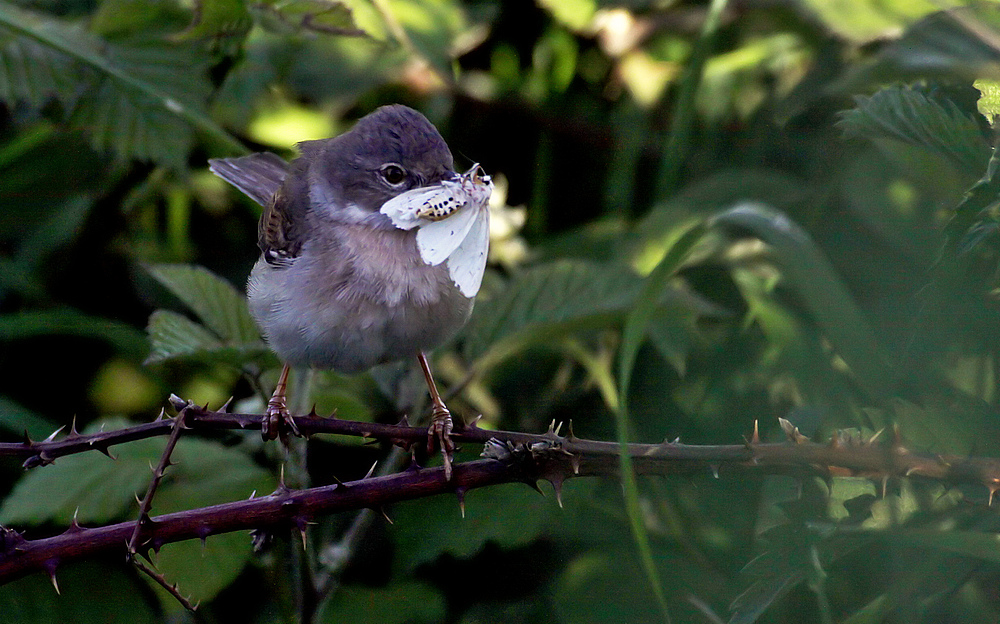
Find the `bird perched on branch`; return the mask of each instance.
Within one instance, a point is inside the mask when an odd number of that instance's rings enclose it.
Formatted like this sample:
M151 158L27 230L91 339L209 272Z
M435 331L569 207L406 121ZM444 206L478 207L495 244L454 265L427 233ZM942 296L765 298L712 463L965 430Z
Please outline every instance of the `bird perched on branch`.
M380 363L411 357L419 358L433 403L427 450L440 447L449 479L451 473L453 420L436 387L425 354L457 332L468 319L484 273L489 239L488 202L493 186L477 164L463 174L454 171L452 154L437 129L419 112L401 105L385 106L359 120L352 130L334 138L299 143L301 155L289 164L273 153L210 160L210 170L264 207L258 231L261 256L250 274L247 287L250 310L269 345L285 364L268 406L261 432L267 440L275 438L283 426L298 434L287 408L285 392L289 366L329 369L344 373L360 372Z

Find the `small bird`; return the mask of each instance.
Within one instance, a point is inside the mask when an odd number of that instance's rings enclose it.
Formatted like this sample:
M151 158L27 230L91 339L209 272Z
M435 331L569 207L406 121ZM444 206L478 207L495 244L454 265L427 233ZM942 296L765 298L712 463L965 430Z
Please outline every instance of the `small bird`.
M250 310L270 347L285 362L262 424L264 439L275 439L283 426L299 434L287 408L285 395L289 366L330 369L343 373L358 373L375 365L414 356L420 361L432 401L432 415L428 438L428 452L438 445L450 480L453 451L451 415L436 388L425 353L455 334L468 321L484 272L488 247L488 202L493 184L477 165L463 174L455 173L452 154L438 131L421 113L399 104L382 107L359 120L352 130L337 137L298 143L301 155L289 164L273 153L210 160L210 170L264 207L257 234L261 255L249 277L247 289Z

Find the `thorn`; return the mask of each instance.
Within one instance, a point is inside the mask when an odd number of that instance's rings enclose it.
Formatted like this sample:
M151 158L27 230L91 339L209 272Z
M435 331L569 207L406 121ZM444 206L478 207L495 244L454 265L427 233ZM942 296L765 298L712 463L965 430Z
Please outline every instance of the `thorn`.
M135 500L140 506L141 508L142 503L141 499L139 497L135 492L134 495Z
M336 420L337 413L337 409L334 409L333 411L327 419L332 420Z
M231 396L221 405L218 411L225 413L229 413L233 402L235 398Z
M473 418L471 422L466 423L466 428L473 429L478 428L479 421L484 417L481 413Z
M719 479L719 465L717 464L709 464L709 468L712 473L712 474L715 479Z
M887 490L888 476L883 476L882 481L882 486L881 490L882 494L882 498L885 499L887 494Z
M53 431L50 435L43 440L43 442L49 442L53 441L58 434L66 427L62 426L57 429L58 430Z
M548 479L553 488L555 493L556 500L560 508L560 509L564 509L563 502L561 496L563 481L562 477L555 477Z
M987 487L989 491L988 506L992 507L992 501L996 492L998 491L998 487L995 483L994 485L988 486Z
M556 434L556 423L555 419L552 419L549 425L547 430L546 435L551 435Z
M348 487L340 478L333 474L333 478L335 482L338 486L339 487L347 488Z
M283 491L288 490L285 481L285 471L284 464L282 464L279 469L279 483L278 490Z
M395 525L394 524L393 520L389 517L384 508L380 506L378 510L386 521L391 525Z
M462 519L465 519L466 515L465 500L465 496L466 488L460 488L455 488L455 493L457 498L460 509Z
M33 445L33 441L30 438L28 433L26 429L23 432L23 440L22 444L29 447Z
M527 485L543 496L545 496L544 491L538 486L537 481L531 480L529 479L524 481Z
M320 417L319 416L316 410L316 404L314 403L310 411L306 416L308 418L313 419L317 419Z
M555 436L559 436L559 434L563 425L563 421L560 421L556 426L554 432Z
M580 474L580 455L573 455L570 459L571 466L575 476Z
M879 430L873 435L868 439L867 444L870 445L874 443L881 435L885 430L885 428L883 428Z
M305 517L301 516L297 516L295 519L295 523L300 535L301 540L302 544L303 552L307 552L307 530L308 522Z
M171 394L168 398L168 401L173 408L178 412L182 411L186 407L188 406L188 402L175 394Z
M255 488L251 493L248 499L249 500L251 500L255 498L257 491Z
M410 427L410 423L408 419L408 415L404 414L403 414L399 421L397 422L397 426L402 427Z
M67 437L70 438L77 437L80 435L77 429L76 425L77 417L75 413L72 418L70 432Z
M362 480L370 478L373 474L377 465L377 460L370 468L365 476Z
M58 596L62 594L61 593L56 576L56 569L58 565L58 560L53 558L48 560L44 563L44 567L49 575L52 584Z
M779 423L787 438L791 441L797 444L800 444L809 440L809 438L801 433L796 426L786 419L779 417Z
M750 442L752 444L760 444L759 431L759 423L758 419L754 419L754 423L752 436Z
M117 457L112 455L109 450L107 446L99 445L94 445L92 442L91 444L94 448L104 454L108 457L113 460L117 460Z
M157 422L161 421L166 417L165 410L165 409L161 407L161 409L157 416L154 420L153 422Z

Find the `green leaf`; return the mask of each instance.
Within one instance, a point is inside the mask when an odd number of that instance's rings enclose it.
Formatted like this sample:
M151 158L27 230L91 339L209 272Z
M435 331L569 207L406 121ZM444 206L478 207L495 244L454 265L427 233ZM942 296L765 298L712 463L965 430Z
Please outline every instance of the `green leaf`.
M33 106L40 106L53 96L64 102L73 101L80 78L79 70L72 62L70 58L51 47L34 40L17 36L10 31L0 30L0 98L6 102L26 101Z
M0 523L18 526L41 524L47 522L68 525L76 513L80 523L107 523L125 518L129 513L137 511L135 499L147 486L151 477L150 465L157 462L165 444L164 440L147 439L112 448L111 453L118 458L116 462L97 452L78 454L58 459L54 464L30 471L19 481L0 509Z
M396 562L406 572L447 553L457 558L468 558L479 552L487 542L494 542L503 548L525 546L543 534L544 528L560 510L555 501L544 497L522 484L507 484L484 490L474 490L467 493L465 501L466 513L464 519L454 497L437 497L401 503L392 510L393 523L391 531L396 547ZM432 525L428 525L426 518L434 518Z
M856 66L825 91L846 94L855 93L879 85L928 79L954 84L969 83L981 78L1000 79L1000 48L996 44L996 35L1000 30L1000 7L994 2L970 2L956 8L934 12L914 23L896 40L881 48L873 62ZM917 9L917 14L925 12L922 0L918 4L905 0L894 0L902 6L909 5ZM877 10L881 12L885 7L879 6Z
M166 442L162 439L145 439L110 448L114 461L97 452L86 453L60 458L52 465L33 470L22 478L0 508L0 523L19 526L51 522L68 526L75 514L80 524L113 522L137 513L135 497L145 491L151 478L150 466L158 463ZM180 439L171 458L175 464L169 468L154 500L152 516L244 499L253 492L266 493L277 487L274 478L242 452L206 440ZM159 570L198 600L208 600L234 580L252 555L250 540L243 534L210 537L205 547L196 542L168 545L154 560ZM168 608L176 605L174 599L164 594L160 597Z
M367 36L366 32L357 27L350 7L336 0L281 0L281 1L256 4L252 9L259 14L261 23L266 29L276 33L286 35L303 31L310 31L323 34L343 36Z
M45 574L37 573L0 586L0 624L126 624L153 624L164 621L143 595L143 589L135 574L129 574L125 565L91 561L82 561L58 568L57 575L59 594L54 591L51 581Z
M855 97L856 107L843 113L837 125L849 136L872 140L887 139L926 149L946 159L959 170L975 172L984 171L991 151L976 122L957 108L951 101L938 101L913 88L894 86L882 90L870 97Z
M747 231L768 244L788 286L799 295L811 314L839 354L852 370L856 383L874 397L880 397L888 391L891 374L885 359L879 350L877 337L860 309L832 266L808 234L785 215L761 204L744 203L715 217L713 225Z
M631 269L623 265L605 265L580 261L561 260L531 268L519 275L495 298L478 303L472 318L464 333L465 338L464 353L467 358L494 363L535 340L546 340L590 328L608 326L620 320L641 288L641 280Z
M974 81L973 86L979 90L981 95L977 102L977 109L988 121L992 125L996 116L1000 114L1000 81L984 79Z
M228 343L239 344L259 342L260 334L249 312L244 295L231 284L203 267L197 266L160 264L147 267L148 272L160 283L198 315L202 322L220 338Z
M136 37L132 42L112 42L57 20L3 2L0 6L0 34L18 42L0 48L0 67L0 76L7 75L6 80L0 80L0 94L11 97L10 102L25 99L38 103L57 95L71 110L74 123L91 131L94 142L100 149L110 147L127 156L160 160L174 166L183 166L194 128L200 130L213 140L233 151L244 152L243 146L207 116L203 107L210 88L195 49L167 43L161 39ZM30 58L34 67L20 79L17 75L26 58Z
M621 478L625 496L626 510L644 571L666 620L669 621L669 612L660 576L655 566L639 498L638 488L628 447L630 441L627 399L636 356L646 336L647 328L669 279L673 278L706 230L703 221L693 221L678 227L674 238L667 246L666 254L644 283L636 305L627 317L622 335L622 344L618 356L618 405L611 405L615 415L616 431L620 449Z
M209 441L194 439L181 439L170 459L177 464L168 469L166 477L154 500L154 513L168 513L246 499L254 492L265 494L274 490L277 484L273 476L266 470L253 462L245 453ZM165 545L154 559L155 566L172 582L177 582L186 594L190 594L194 600L207 601L233 582L252 557L252 542L244 532L209 537L204 544L194 541ZM181 609L174 599L153 583L165 608L172 610Z
M0 429L19 435L26 431L32 439L38 440L45 438L58 428L58 425L0 394Z
M45 335L71 335L106 340L118 350L137 360L143 359L149 351L145 336L135 328L124 323L103 318L90 316L76 310L68 308L44 311L29 311L0 315L0 341L5 341Z
M157 363L175 358L202 357L226 349L216 336L199 324L178 313L166 310L156 310L151 314L147 329L151 345L151 352L145 363Z
M446 608L444 598L439 591L426 584L410 581L392 583L384 588L374 588L355 585L349 585L339 588L334 598L324 611L320 621L335 624L363 624L369 622L378 622L382 624L405 624L411 622L440 622L445 620Z

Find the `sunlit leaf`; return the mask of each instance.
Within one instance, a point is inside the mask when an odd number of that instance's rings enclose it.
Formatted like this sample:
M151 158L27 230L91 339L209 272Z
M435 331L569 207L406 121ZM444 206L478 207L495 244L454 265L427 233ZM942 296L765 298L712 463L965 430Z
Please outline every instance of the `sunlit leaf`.
M203 62L193 49L171 44L156 38L111 41L53 19L5 3L0 8L0 35L12 42L0 51L0 80L0 95L8 95L14 101L25 99L36 103L57 96L71 112L72 123L89 130L97 149L112 149L128 157L157 160L179 167L184 166L195 128L232 150L243 151L243 147L204 113L204 103L210 89ZM26 58L31 58L32 70L25 70Z
M868 139L888 139L927 149L947 159L960 170L977 171L984 170L991 151L975 121L958 109L952 102L933 99L918 90L906 87L891 87L882 90L870 97L857 97L855 108L842 114L838 125L850 136Z

